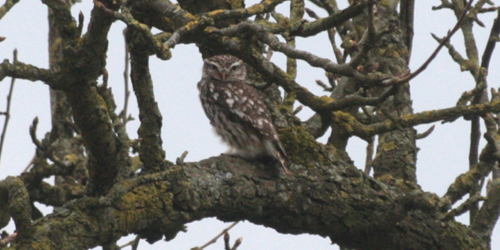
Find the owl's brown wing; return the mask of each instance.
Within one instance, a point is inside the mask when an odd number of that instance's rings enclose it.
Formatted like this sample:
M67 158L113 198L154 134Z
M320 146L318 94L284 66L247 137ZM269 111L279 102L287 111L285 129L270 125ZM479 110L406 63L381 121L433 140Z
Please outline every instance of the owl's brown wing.
M273 143L286 159L286 153L281 143L274 126L269 112L266 106L255 89L243 82L230 82L228 83L221 83L215 84L215 88L214 93L217 93L217 98L211 98L215 105L219 105L222 109L231 114L227 117L235 122L245 123L257 131L266 139Z

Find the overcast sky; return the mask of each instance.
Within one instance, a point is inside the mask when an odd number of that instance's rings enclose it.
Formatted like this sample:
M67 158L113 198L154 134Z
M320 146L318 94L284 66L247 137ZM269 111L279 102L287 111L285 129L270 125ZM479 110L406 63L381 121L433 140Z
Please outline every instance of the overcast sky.
M201 77L202 58L195 45L179 45L172 51L173 59L164 62L151 56L151 71L155 87L155 93L163 118L162 136L168 160L173 161L185 151L190 151L185 161L196 161L225 152L226 148L214 135L199 102L196 84ZM40 139L50 130L50 109L48 87L42 83L17 80L13 96L10 122L0 165L0 180L9 175L19 175L34 156L35 149L27 132L33 119L38 116L40 120L37 134ZM458 118L457 122L444 124L437 123L434 132L427 138L416 143L419 148L417 167L418 181L424 190L443 195L457 175L467 171L470 124ZM39 1L24 1L17 4L0 22L0 35L7 38L0 46L0 58L12 60L12 50L18 49L18 60L44 68L48 68L48 37L47 8ZM445 49L438 56L424 73L410 83L415 112L453 107L463 92L474 87L475 83L468 72L460 72L459 66L453 62ZM454 26L456 19L450 10L431 11L431 6L440 4L440 0L416 1L415 20L415 34L410 68L414 70L424 62L438 44L430 37L431 32L442 37ZM278 234L272 229L245 223L241 223L230 231L233 241L239 237L245 238L239 249L329 249L339 249L327 239L317 236L304 235L296 236ZM170 249L187 249L204 244L228 225L213 219L188 224L188 233L180 233L172 242L159 242L152 246L142 240L139 249L157 249L161 246ZM124 41L122 33L125 25L115 21L110 33L107 69L109 73L109 85L113 88L119 111L123 106ZM297 81L316 94L325 95L321 88L315 85L314 81L320 79L326 82L323 71L299 61ZM297 39L297 48L335 60L325 32L313 40ZM480 17L487 27L483 28L475 25L476 42L482 55L495 14L487 14ZM365 143L359 140L351 140L347 150L358 168L363 168L365 156ZM498 47L492 58L488 80L489 87L500 88L500 72L498 68L500 53ZM137 137L138 119L135 98L131 95L129 109L136 121L129 123L127 128L132 139ZM92 1L85 0L72 8L75 19L81 10L84 14L86 24L89 20ZM6 78L0 84L0 111L4 111L10 79ZM455 48L465 56L462 35L459 31L452 39ZM494 233L492 249L500 249L500 231L497 226ZM284 66L285 57L275 52L273 62ZM224 241L220 240L207 249L222 249ZM303 110L299 116L304 119L311 115L311 111ZM416 128L421 134L432 125L423 125ZM468 223L468 216L458 218L462 223ZM14 229L12 221L7 229L11 234ZM288 6L278 9L285 15ZM339 1L340 6L345 8L347 1ZM313 8L312 4L306 1L306 7ZM51 209L45 209L44 214L49 213ZM325 12L317 11L323 17ZM1 125L5 117L0 117ZM130 241L130 237L120 242ZM494 1L498 6L500 1Z

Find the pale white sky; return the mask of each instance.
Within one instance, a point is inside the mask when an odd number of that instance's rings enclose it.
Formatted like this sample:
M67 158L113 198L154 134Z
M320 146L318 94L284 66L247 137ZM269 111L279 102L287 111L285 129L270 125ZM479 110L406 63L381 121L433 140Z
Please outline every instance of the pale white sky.
M196 84L201 77L201 57L195 45L178 45L172 52L174 57L167 62L151 57L151 71L155 85L155 93L163 118L162 136L168 160L173 161L186 150L190 151L185 161L195 161L223 153L226 149L214 135L199 102ZM435 131L427 138L416 143L419 148L417 167L418 181L424 190L442 195L458 175L468 170L469 124L459 118L455 123L442 125L437 122ZM28 133L28 129L34 117L39 116L38 137L42 138L50 128L50 112L48 87L42 83L17 80L12 103L12 115L0 165L0 180L9 175L19 175L32 158L35 150ZM0 35L7 38L0 46L0 58L12 60L12 50L18 48L18 60L44 68L48 68L48 39L47 8L39 1L24 1L17 4L0 22ZM458 65L453 62L445 49L438 56L427 70L410 83L415 112L454 106L463 91L472 89L475 84L469 73L460 72ZM239 249L286 249L293 250L316 249L337 249L328 239L306 235L295 236L278 234L272 229L245 223L241 223L230 231L232 241L243 236L243 242ZM411 69L416 69L432 52L437 45L430 35L431 31L442 38L454 25L456 20L450 10L431 11L431 6L441 4L439 0L426 1L416 1L415 20L415 33L411 65ZM202 245L228 225L211 219L189 224L187 233L179 233L175 239L169 242L160 241L151 246L142 240L139 249L157 249L163 247L170 249L187 249ZM124 43L122 33L125 25L116 21L110 33L107 69L109 73L109 84L113 89L119 109L123 106ZM323 71L299 62L297 82L307 86L309 90L319 95L328 94L314 83L317 78L326 81ZM312 42L307 39L297 39L297 48L334 59L326 34L322 33ZM363 168L365 156L365 143L359 140L351 140L347 150L359 168ZM481 55L487 40L494 14L480 16L488 28L475 27L476 40ZM492 58L488 80L490 87L500 88L500 73L497 66L500 60L500 53L498 47ZM138 119L134 95L130 99L129 110L136 119L127 126L131 138L137 137ZM82 11L87 24L93 1L84 1L73 6L73 16L77 19L78 12ZM10 79L5 79L0 85L0 111L4 109ZM456 49L464 55L463 40L459 31L451 40ZM495 228L492 249L500 248L500 230ZM276 52L272 59L280 65L284 65L285 58ZM217 250L223 248L223 240L219 241L206 249ZM305 110L300 113L301 118L308 118L312 112ZM419 132L425 131L430 125L416 127ZM468 223L468 216L462 216L459 221ZM11 233L14 229L12 221L7 230ZM340 6L345 6L347 1L339 1ZM279 10L286 11L289 7L283 6ZM325 16L324 12L317 11L318 15ZM306 6L312 8L312 4L306 2ZM127 237L122 243L131 240ZM45 208L44 213L51 212Z

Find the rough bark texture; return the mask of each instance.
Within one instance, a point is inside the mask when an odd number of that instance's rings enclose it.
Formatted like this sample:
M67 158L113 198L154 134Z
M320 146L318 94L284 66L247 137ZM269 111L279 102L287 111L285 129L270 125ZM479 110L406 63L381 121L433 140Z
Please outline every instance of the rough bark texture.
M181 166L173 166L167 171L146 175L118 183L105 198L84 198L69 204L53 216L37 221L34 225L36 244L30 239L18 245L19 249L76 249L89 248L120 237L132 231L151 241L159 240L163 233L167 239L175 237L185 223L208 217L216 217L224 221L248 220L253 223L273 228L282 233L296 234L309 233L331 238L333 242L355 249L483 249L477 236L462 237L471 233L469 228L453 221L445 222L440 219L436 204L439 198L434 195L420 192L402 193L365 175L353 167L339 160L335 165L321 166L311 169L296 165L291 169L298 175L294 177L273 178L263 164L254 164L233 157L221 156L194 163L188 163Z
M488 188L487 201L476 211L470 227L457 223L453 217L477 206L477 201L486 199L477 195L453 210L452 205L469 193L476 194L477 184L497 167L500 156L500 135L494 114L500 113L500 95L493 90L491 101L484 93L489 60L478 66L476 46L471 32L472 16L480 12L485 2L481 1L469 11L462 1L443 2L442 8L454 9L458 20L457 27L464 31L469 59L474 63L469 69L477 81L476 88L465 93L456 107L413 114L408 80L417 75L407 75L413 32L413 0L403 3L399 13L395 10L399 1L353 1L347 9L340 11L334 1L311 1L329 13L328 17L320 18L299 0L292 1L290 19L279 13L273 13L274 20L266 18L282 0L268 0L245 8L244 1L179 1L179 5L163 0L95 1L88 32L82 35L82 25L72 20L69 1L43 0L51 10L51 62L55 65L48 70L18 62L12 64L6 61L0 64L0 79L11 77L43 81L55 91L54 128L46 141L36 139L36 119L30 132L38 153L29 172L0 181L0 229L13 219L18 233L17 238L9 247L13 249L84 249L101 246L107 249L117 248L115 242L124 235L136 234L152 243L161 239L173 239L186 223L212 216L225 221L245 220L290 234L308 233L327 237L344 249L464 249L489 249L491 234L499 215L500 184L497 175ZM166 161L161 139L162 119L156 101L148 65L151 54L166 61L172 57L171 50L179 43L197 44L203 57L219 54L231 54L243 60L251 68L252 78L273 114L280 138L290 158L291 176L270 172L272 163L244 160L223 155L192 163L184 163L182 157L174 164ZM416 178L417 147L414 126L437 121L448 121L471 116L485 120L487 145L478 157L478 145L471 146L471 170L458 177L443 197L421 191ZM107 86L106 56L108 31L115 20L127 24L126 40L131 60L131 78L139 110L140 127L137 140L130 140L125 131L126 115L117 115L111 90ZM296 82L297 59L325 70L330 81L330 96L316 96ZM295 48L295 36L309 38L323 31L333 37L336 31L342 41L343 54L331 38L337 62ZM379 139L375 158L363 173L353 165L345 148L350 137L356 136L371 142L377 134ZM316 115L302 122L291 108L296 101L312 109ZM288 56L286 72L269 60L271 50ZM55 207L54 213L43 217L33 205L34 201ZM438 39L457 62L462 62L448 39ZM65 181L53 186L42 180L52 176L63 176ZM326 146L315 140L332 127ZM491 37L498 37L498 18L491 32ZM316 19L312 21L303 20L305 12ZM159 34L151 34L152 26L163 31ZM130 157L129 150L137 151L140 157ZM284 100L280 98L278 87L286 92ZM102 75L105 82L100 86L96 80ZM478 131L474 129L472 139L476 139ZM373 178L368 174L373 166ZM5 7L12 8L12 1Z

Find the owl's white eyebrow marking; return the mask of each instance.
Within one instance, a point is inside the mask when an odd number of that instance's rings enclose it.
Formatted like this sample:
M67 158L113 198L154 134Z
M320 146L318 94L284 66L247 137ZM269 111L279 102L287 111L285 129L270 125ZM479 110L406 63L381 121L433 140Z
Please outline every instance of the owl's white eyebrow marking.
M231 64L229 68L232 68L234 66L239 66L243 63L241 62L243 61L239 60L238 61L232 64Z
M205 59L204 62L208 64L212 65L218 68L219 71L220 69L220 65L219 67L218 63L210 61L211 60Z

